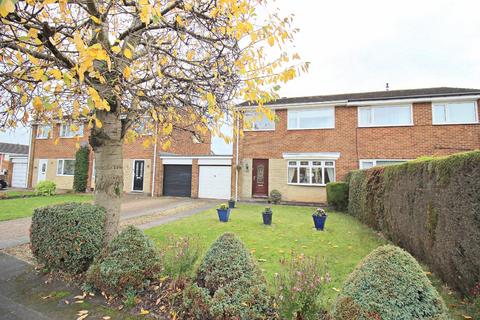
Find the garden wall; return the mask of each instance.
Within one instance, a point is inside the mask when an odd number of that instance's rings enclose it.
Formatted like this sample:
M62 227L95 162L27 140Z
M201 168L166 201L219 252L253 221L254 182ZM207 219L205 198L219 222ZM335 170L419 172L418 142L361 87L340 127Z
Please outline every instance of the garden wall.
M443 158L421 159L398 165L351 172L347 177L349 184L349 213L375 229L383 232L387 238L407 250L428 266L452 287L466 294L476 283L480 282L480 151L457 154Z

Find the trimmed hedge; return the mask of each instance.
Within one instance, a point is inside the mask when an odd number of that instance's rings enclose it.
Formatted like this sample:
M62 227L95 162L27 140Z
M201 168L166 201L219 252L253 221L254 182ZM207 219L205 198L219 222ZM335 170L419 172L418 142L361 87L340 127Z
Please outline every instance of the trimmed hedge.
M137 228L130 226L124 230L115 238L111 242L104 253L94 261L87 273L86 282L100 291L113 295L125 295L133 291L138 291L143 289L148 280L152 280L159 275L161 271L160 256L155 246L150 239L145 236L143 232Z
M268 293L264 277L248 251L240 240L233 233L225 233L216 240L207 252L203 261L198 269L195 283L184 292L182 311L187 318L206 319L275 319L275 313L272 300Z
M344 182L331 182L326 185L327 195L327 202L330 206L336 210L341 211L346 211L348 208L348 204L349 188L348 183Z
M50 269L64 271L73 274L77 274L85 271L100 252L103 246L104 230L103 224L105 213L104 209L90 204L78 203L66 203L53 206L38 208L34 210L31 227L30 238L32 252L36 259Z
M359 320L376 319L389 320L426 319L445 320L449 319L448 312L443 301L438 293L432 285L419 264L409 253L395 246L388 245L377 248L361 261L353 272L348 277L341 292L337 298L333 311L333 318L339 320L348 320L355 319Z
M476 151L439 158L425 158L398 165L355 171L349 175L349 199L348 212L370 226L381 231L392 241L405 249L424 262L448 284L466 294L476 283L480 282L480 152Z
M89 150L88 146L82 146L77 150L75 160L75 165L73 185L73 189L77 192L85 192L87 188L88 177L89 163Z

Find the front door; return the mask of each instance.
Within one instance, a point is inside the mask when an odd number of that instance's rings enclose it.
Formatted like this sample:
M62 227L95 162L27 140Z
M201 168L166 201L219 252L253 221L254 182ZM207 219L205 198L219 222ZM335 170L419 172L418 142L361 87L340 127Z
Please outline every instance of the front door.
M143 160L135 160L134 162L133 183L133 191L143 191L144 177L144 165L145 161Z
M268 159L253 159L252 178L252 197L268 197Z
M46 179L47 169L48 160L46 159L39 159L38 170L38 172L37 183L45 180Z

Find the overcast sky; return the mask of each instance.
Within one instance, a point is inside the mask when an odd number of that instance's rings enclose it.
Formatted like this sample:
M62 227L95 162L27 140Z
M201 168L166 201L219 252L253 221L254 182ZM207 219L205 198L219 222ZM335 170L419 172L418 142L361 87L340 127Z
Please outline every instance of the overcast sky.
M480 9L480 2L467 0L404 0L400 1L376 0L337 0L333 1L315 0L277 0L277 5L284 14L293 13L295 17L294 25L301 29L296 38L295 51L299 53L304 61L311 61L310 72L283 86L280 92L282 96L296 96L383 90L388 81L391 90L410 88L445 86L480 88L480 20L478 16ZM214 139L212 148L216 154L229 153L231 149L218 139ZM28 141L24 135L6 136L0 133L0 141Z

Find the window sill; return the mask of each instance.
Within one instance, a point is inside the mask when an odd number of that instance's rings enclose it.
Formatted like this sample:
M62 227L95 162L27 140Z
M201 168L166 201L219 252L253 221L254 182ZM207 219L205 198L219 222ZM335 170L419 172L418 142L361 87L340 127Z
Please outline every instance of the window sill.
M34 139L39 140L47 140L51 138L46 137L48 138L42 137L37 137Z
M74 175L68 175L62 174L64 175L60 174L55 175L61 177L74 177Z
M247 129L242 130L245 132L262 132L275 131L275 129L263 129L255 130Z
M413 124L398 124L394 125L378 125L364 126L358 125L358 128L375 128L392 127L412 127L415 125Z
M325 184L311 184L295 183L287 183L287 185L295 186L299 186L316 187L324 187L327 185Z
M432 123L433 126L438 126L455 125L476 125L480 124L480 122L477 121L475 122L456 123Z
M336 128L334 127L323 127L321 128L287 128L287 131L304 130L331 130Z
M78 135L80 136L66 136L65 137L63 136L58 137L61 139L66 139L81 138L85 136L81 135Z

